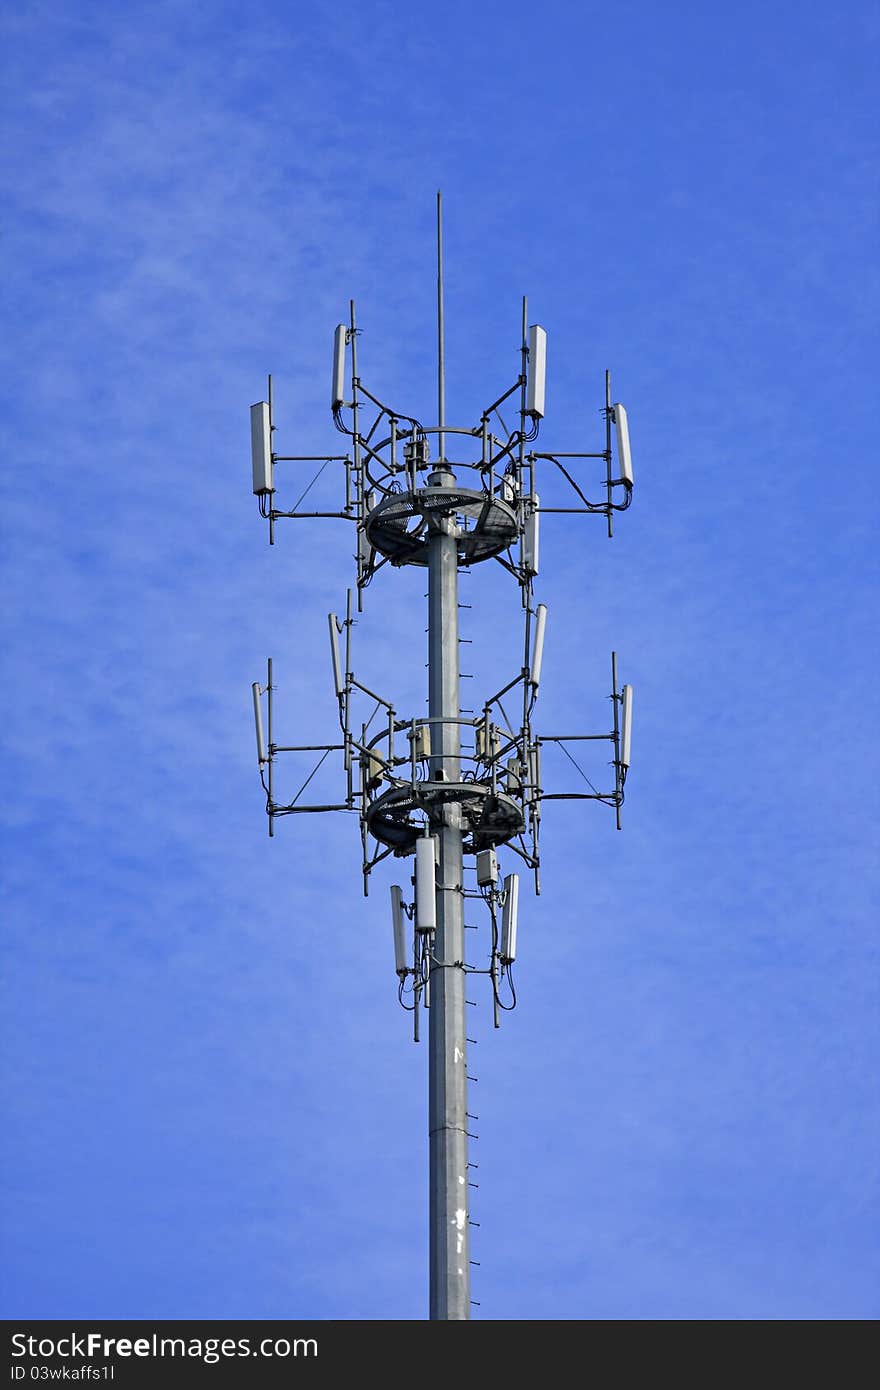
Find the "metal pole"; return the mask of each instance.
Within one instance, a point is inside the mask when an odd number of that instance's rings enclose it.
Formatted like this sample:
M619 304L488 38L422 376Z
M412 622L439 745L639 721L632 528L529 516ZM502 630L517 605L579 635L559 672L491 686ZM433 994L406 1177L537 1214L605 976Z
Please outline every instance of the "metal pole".
M273 726L273 667L272 660L270 657L267 662L267 693L268 715L268 772L269 836L274 837L274 788L273 775L274 751L273 741L274 737Z
M430 1276L430 1319L435 1320L467 1320L470 1316L466 1032L461 811L458 804L451 801L439 806L431 827L439 842L436 926L433 954L429 1019ZM428 548L429 715L432 721L432 781L458 782L460 775L458 599L458 561L455 517L437 515ZM440 467L427 479L432 487L453 487L456 481L450 469Z
M608 538L613 538L613 513L611 509L612 491L611 481L612 477L611 448L611 415L612 403L610 370L605 371L605 411L606 433L606 490L608 510L606 514L607 518L607 532Z
M437 197L437 312L438 334L438 398L439 452L441 460L445 459L445 369L443 255L442 226L442 193L438 190Z
M612 650L612 701L614 720L614 728L613 735L615 758L615 781L616 801L615 806L617 830L622 830L620 801L621 779L619 718L618 697L617 664L616 652Z

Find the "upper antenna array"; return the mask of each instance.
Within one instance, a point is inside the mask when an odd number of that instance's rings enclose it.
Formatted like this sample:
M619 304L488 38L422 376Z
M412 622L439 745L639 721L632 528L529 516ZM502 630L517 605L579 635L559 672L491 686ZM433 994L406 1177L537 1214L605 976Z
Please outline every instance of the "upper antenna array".
M494 558L519 583L525 616L524 663L518 676L488 700L474 725L473 774L460 790L470 850L514 840L538 880L540 803L556 796L604 801L620 810L629 758L628 708L611 672L616 726L605 735L535 736L530 718L541 676L547 606L533 607L533 586L539 570L539 524L542 513L604 514L611 534L614 512L628 509L632 497L633 475L626 408L610 402L610 376L606 373L606 449L591 452L547 452L527 448L536 440L545 409L546 333L538 324L527 328L524 299L521 373L471 427L428 426L381 401L364 383L357 366L355 309L352 301L350 328L340 324L334 334L331 403L335 426L352 440L346 455L294 456L275 454L270 443L274 429L271 399L251 406L254 487L273 542L277 520L332 517L355 523L357 610L362 608L364 590L383 566L427 565L433 537L444 520L452 525L459 568ZM333 683L339 706L343 744L319 745L322 752L342 751L347 780L345 799L333 807L278 803L269 795L270 834L276 817L298 810L358 809L364 834L364 880L388 848L398 855L411 853L433 799L450 800L451 787L436 788L422 770L430 770L430 719L398 720L392 702L363 688L351 670L351 594L345 619L330 618ZM541 744L561 744L589 737L613 742L614 786L605 792L551 792L535 778ZM344 468L344 503L339 511L310 511L301 506L285 511L274 504L276 465L336 462ZM357 691L376 697L391 716L388 726L362 746L352 722L352 699ZM573 506L541 506L537 471L548 464L558 470L577 499ZM605 499L590 502L572 473L577 461L594 459L606 462ZM476 443L478 456L430 459L430 437ZM516 685L522 685L522 721L515 730L502 722L497 703ZM499 435L490 423L506 400L517 392L520 398L519 428ZM270 739L267 762L270 776L278 748ZM358 760L366 773L360 786L352 778ZM438 391L442 408L444 391L441 355ZM367 853L367 836L379 843L378 853ZM345 633L344 668L338 637ZM460 476L474 479L474 486L462 486ZM401 737L410 749L401 753Z

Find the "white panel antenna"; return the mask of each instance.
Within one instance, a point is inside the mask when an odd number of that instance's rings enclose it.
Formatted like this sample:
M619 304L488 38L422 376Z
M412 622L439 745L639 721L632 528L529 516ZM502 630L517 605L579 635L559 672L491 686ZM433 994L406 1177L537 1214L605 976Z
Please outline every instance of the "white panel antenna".
M331 407L334 411L340 408L345 402L345 363L347 330L346 324L339 324L335 330L334 339L333 362L331 397Z
M528 332L528 369L526 399L526 413L542 419L545 413L546 347L547 333L540 325L532 325Z
M536 690L540 684L547 610L546 604L540 603L537 607L530 682Z
M357 529L358 564L361 570L368 569L373 551L367 535L366 526L360 525ZM364 500L365 512L367 516L373 511L376 505L376 495L372 491L367 493Z
M344 683L342 673L337 633L339 628L338 620L335 614L330 613L328 617L334 684L337 697L342 698L344 691Z
M404 911L402 889L396 885L392 885L390 890L392 907L395 965L396 973L402 977L406 975L408 970L408 948L406 926L406 915Z
M416 908L416 924L418 932L433 932L436 928L436 876L435 841L433 837L424 836L417 839L415 848Z
M539 571L539 499L536 494L533 499L533 504L527 514L524 525L522 548L523 552L523 567L534 577Z
M255 682L252 686L253 696L258 763L260 767L268 762L264 738L260 699L261 695L261 686Z
M630 764L632 716L632 703L633 689L631 685L625 684L622 689L621 695L622 701L622 721L620 763L623 768L629 768Z
M369 564L372 550L364 527L359 527L357 534L358 561L361 569L365 569Z
M618 451L618 464L621 478L628 486L633 487L633 476L630 444L627 415L625 408L622 404L616 403L613 408L617 439Z
M529 775L531 794L534 799L542 791L541 782L542 771L541 764L541 744L537 742L528 749ZM535 800L533 807L533 814L540 817L540 800Z
M504 899L502 911L501 954L502 963L509 964L515 960L518 913L519 876L514 873L507 876L504 881Z
M253 479L253 494L268 493L274 491L273 476L271 429L269 403L260 401L250 407Z

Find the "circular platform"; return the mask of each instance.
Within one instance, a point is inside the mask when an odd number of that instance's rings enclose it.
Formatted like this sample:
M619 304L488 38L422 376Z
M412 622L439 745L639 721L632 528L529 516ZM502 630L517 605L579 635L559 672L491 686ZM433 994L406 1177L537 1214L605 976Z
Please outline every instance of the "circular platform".
M397 855L406 855L414 850L415 842L424 832L423 814L434 814L443 803L456 802L461 808L464 852L472 854L504 843L525 830L525 822L522 810L516 801L501 791L493 792L490 784L472 781L456 783L428 781L418 784L414 793L411 786L393 787L374 800L368 807L366 815L368 831L380 842L393 848Z
M410 564L427 565L427 546L430 536L429 521L432 516L451 512L462 518L458 539L459 563L468 565L493 557L508 548L518 537L518 522L513 508L500 498L487 492L457 487L430 487L390 494L367 517L365 526L367 540L372 547L396 565Z

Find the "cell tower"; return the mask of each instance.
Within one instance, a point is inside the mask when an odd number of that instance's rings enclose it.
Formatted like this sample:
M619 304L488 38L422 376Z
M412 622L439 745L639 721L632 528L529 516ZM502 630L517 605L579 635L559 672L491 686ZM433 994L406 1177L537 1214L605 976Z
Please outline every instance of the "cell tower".
M348 589L345 619L328 617L331 660L342 742L288 746L275 742L272 661L264 684L253 684L257 753L271 837L279 816L351 810L359 814L365 895L373 868L388 856L413 860L412 891L391 887L394 954L400 1002L412 1012L414 1040L420 1037L421 1010L427 1008L429 1049L430 1319L463 1320L470 1316L468 1073L465 985L470 974L484 974L491 985L496 1028L502 1011L514 1007L513 967L516 955L520 876L500 871L498 850L513 853L531 872L539 894L541 804L551 800L595 800L614 808L619 829L631 747L632 686L618 687L616 655L611 657L611 728L598 733L537 734L531 724L541 678L547 608L534 602L541 513L603 514L611 538L614 513L628 509L633 478L626 410L612 401L610 375L605 372L604 447L594 452L538 452L534 447L545 411L546 332L529 321L524 298L519 372L513 384L487 407L476 424L457 428L446 423L445 390L442 203L437 197L438 424L429 427L386 404L366 386L359 370L354 300L348 322L335 328L330 405L335 426L349 441L344 455L286 456L275 451L271 376L266 400L251 406L253 488L274 545L276 523L283 518L334 517L355 524L357 612L367 585L383 566L421 565L428 575L428 716L400 719L391 700L360 683L352 669L353 597ZM470 718L460 705L458 572L491 559L502 565L519 587L524 623L521 669ZM332 752L341 755L345 791L334 805L301 802L313 772L290 802L276 800L276 759L286 753L318 753L318 768ZM275 506L275 468L279 464L341 465L345 499L340 511L301 510L314 478L290 511ZM613 787L597 790L572 754L570 745L591 740L612 745ZM544 789L541 750L552 746L566 754L589 790ZM486 904L489 936L484 966L466 960L464 904L473 900ZM575 474L588 459L604 461L601 501L590 501ZM541 473L548 469L564 481L566 506L540 504ZM518 397L519 427L506 429L499 408ZM358 720L361 701L373 704L369 719ZM501 702L516 699L514 720Z

